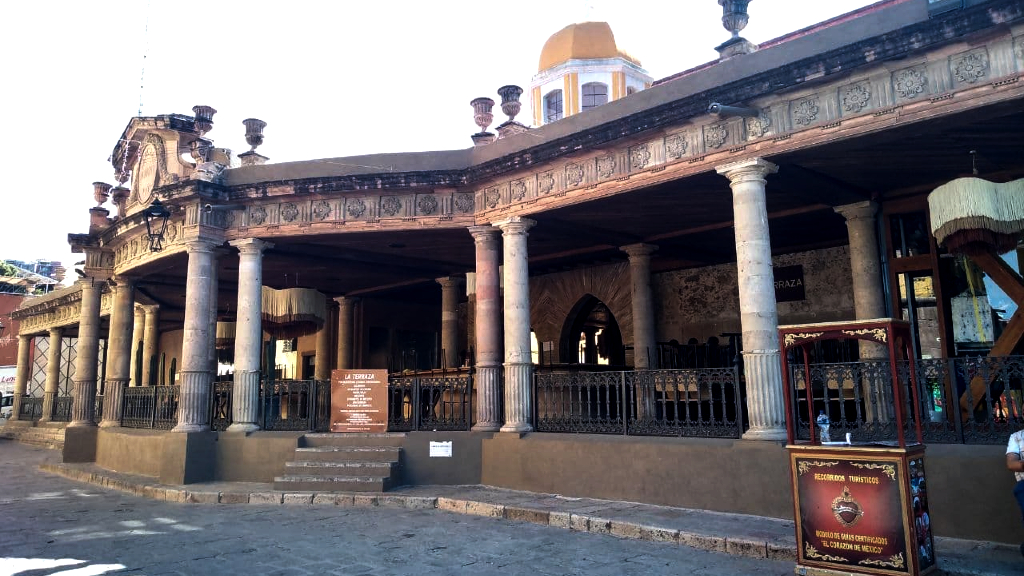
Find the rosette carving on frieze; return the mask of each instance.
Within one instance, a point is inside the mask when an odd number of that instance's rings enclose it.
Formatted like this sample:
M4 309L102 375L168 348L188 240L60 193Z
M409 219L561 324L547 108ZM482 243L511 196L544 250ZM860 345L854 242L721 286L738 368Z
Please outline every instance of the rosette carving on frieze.
M366 204L364 200L360 198L354 198L348 200L346 208L349 216L357 219L362 217L366 211Z
M964 54L956 55L951 58L951 66L953 74L957 81L964 83L973 84L987 75L988 67L988 58L986 52L972 52Z
M527 190L525 182L522 180L516 180L511 183L511 197L513 201L521 201L525 198Z
M926 76L919 70L911 68L896 72L893 77L893 83L895 91L901 98L908 99L914 98L924 92L927 82Z
M809 98L800 101L794 104L792 110L793 119L796 124L801 126L805 126L809 125L817 120L820 109L817 98Z
M676 134L667 137L665 140L666 151L668 156L674 159L678 159L685 155L688 147L688 144L684 136L680 134Z
M463 214L473 213L474 208L474 199L472 194L466 193L461 193L456 196L454 204L457 211Z
M771 125L771 118L766 114L763 113L755 117L750 117L745 119L745 125L748 137L749 138L759 138L768 133Z
M397 215L402 206L398 196L386 196L381 199L380 207L383 214L387 216L393 216Z
M311 210L313 217L318 220L325 220L331 213L330 203L325 200L318 200L313 203Z
M555 182L552 171L548 171L538 175L538 192L543 195L550 193L554 188Z
M438 204L437 199L432 195L423 195L418 199L417 206L419 213L426 215L431 215L436 211Z
M636 170L640 170L646 167L650 161L651 155L648 144L641 144L630 148L630 161L632 169Z
M724 125L720 124L715 124L705 128L705 143L709 148L718 149L724 144L728 136L728 131Z
M614 156L610 155L598 158L596 162L598 177L601 178L609 178L615 173L615 163Z
M255 206L250 208L249 217L251 223L255 225L261 225L265 222L267 217L267 213L264 207L260 206Z
M868 105L871 95L869 83L861 83L845 87L841 93L841 101L844 111L851 113L858 113Z
M287 222L292 222L298 218L299 213L299 209L295 203L288 202L282 205L280 214L282 219Z
M582 166L576 163L568 163L565 167L566 182L568 186L577 186L583 182L584 176L584 171Z
M500 194L497 188L490 188L485 191L484 196L484 200L485 206L489 209L493 209L497 207L500 201Z

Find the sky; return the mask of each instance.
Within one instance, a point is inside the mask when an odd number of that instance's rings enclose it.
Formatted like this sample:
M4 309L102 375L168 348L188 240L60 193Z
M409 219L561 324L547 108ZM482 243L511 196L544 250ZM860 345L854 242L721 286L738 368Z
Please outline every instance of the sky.
M66 233L87 231L93 181L113 182L113 169L107 158L131 117L176 113L191 115L196 103L217 108L210 139L237 154L246 150L242 120L254 116L268 122L260 152L274 162L385 152L469 148L475 127L469 100L482 95L500 101L495 89L508 83L527 87L536 70L541 48L548 37L571 22L609 21L620 47L639 59L654 78L661 78L717 58L714 47L730 37L720 23L721 8L715 0L614 1L610 0L524 0L514 3L449 0L380 0L373 2L291 0L287 2L217 0L196 4L159 0L11 2L0 25L0 94L7 110L0 153L7 160L0 232L0 258L61 260L68 267L83 256L70 254ZM750 23L741 35L756 44L872 3L864 0L755 0L749 5ZM524 110L517 119L530 122L524 96ZM497 106L495 125L504 120Z

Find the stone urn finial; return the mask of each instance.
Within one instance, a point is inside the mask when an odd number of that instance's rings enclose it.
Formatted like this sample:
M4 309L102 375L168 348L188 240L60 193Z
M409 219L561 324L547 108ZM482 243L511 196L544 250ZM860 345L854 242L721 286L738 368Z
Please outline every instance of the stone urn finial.
M111 185L103 182L93 182L94 192L94 199L97 203L97 206L101 206L105 203L109 196Z
M514 121L514 117L521 111L521 104L519 99L523 92L521 87L514 85L507 85L499 88L497 92L502 98L501 106L502 110L509 118L508 122Z
M112 201L118 209L118 215L122 217L127 213L125 208L126 202L130 194L130 190L127 188L122 186L118 186L111 189L110 192Z
M255 151L255 149L263 143L263 130L267 124L265 121L253 118L243 120L246 130L245 138L247 143L251 146L251 151Z
M717 0L723 9L722 23L726 30L732 33L733 38L739 38L739 32L747 25L749 18L747 11L748 5L751 0Z
M493 121L492 109L494 104L494 100L486 97L480 97L471 101L470 103L474 110L474 118L475 122L480 128L482 133L486 133L488 128Z
M195 115L194 121L196 130L203 136L213 128L213 117L217 110L212 107L204 105L197 105L192 108Z

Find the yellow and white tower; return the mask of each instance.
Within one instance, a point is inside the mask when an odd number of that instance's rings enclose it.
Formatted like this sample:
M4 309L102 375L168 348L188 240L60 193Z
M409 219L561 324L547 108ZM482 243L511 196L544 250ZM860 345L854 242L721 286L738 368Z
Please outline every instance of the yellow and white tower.
M642 67L639 60L618 49L610 25L605 22L584 22L567 26L550 37L541 51L538 72L531 81L530 90L534 126L540 126L573 115L650 87L652 79Z

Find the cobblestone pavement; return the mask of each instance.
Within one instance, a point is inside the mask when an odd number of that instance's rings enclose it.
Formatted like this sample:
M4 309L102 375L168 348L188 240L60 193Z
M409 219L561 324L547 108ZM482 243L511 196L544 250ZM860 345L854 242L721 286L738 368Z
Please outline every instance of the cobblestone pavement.
M793 562L754 559L698 550L680 545L621 539L616 537L433 510L307 506L216 505L182 504L151 500L78 483L40 472L37 465L58 460L59 453L0 440L0 576L58 574L77 576L120 573L153 575L168 574L352 575L419 574L527 575L584 574L595 576L668 574L777 576L793 574Z

